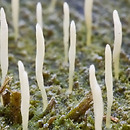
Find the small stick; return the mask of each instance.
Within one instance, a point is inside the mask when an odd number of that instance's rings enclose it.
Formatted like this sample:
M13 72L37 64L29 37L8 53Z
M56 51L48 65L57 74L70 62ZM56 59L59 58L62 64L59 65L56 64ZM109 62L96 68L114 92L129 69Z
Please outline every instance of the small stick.
M43 112L42 117L48 114L49 112L50 114L50 112L56 103L55 98L52 98L49 102L47 106L45 111Z
M77 121L78 120L80 116L84 115L87 110L92 106L92 95L93 94L89 93L84 97L86 98L83 98L81 102L73 109L65 116L65 118L69 118L75 120L73 121Z

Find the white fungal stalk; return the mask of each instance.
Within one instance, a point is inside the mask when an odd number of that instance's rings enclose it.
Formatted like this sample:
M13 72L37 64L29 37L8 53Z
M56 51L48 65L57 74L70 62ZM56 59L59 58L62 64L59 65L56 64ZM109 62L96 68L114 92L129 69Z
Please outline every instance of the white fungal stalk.
M70 23L69 20L70 22L69 18L70 20L69 13L69 7L67 3L65 1L63 7L64 15L63 24L64 38L64 46L65 60L65 64L68 64L68 49L69 35L69 25Z
M93 4L93 0L85 0L85 4L84 11L86 24L87 32L87 37L86 35L87 41L87 45L89 46L91 43L92 27L92 10Z
M13 23L15 38L16 41L18 37L19 28L18 26L19 16L19 0L12 0L11 5L12 3L12 15Z
M111 126L110 123L111 109L111 108L113 101L113 85L112 70L112 62L111 49L109 45L107 43L105 51L105 80L107 91L107 109L106 124L106 128L109 128L109 130Z
M72 93L73 81L74 72L75 66L75 62L76 48L76 30L75 23L76 22L72 21L70 27L70 42L69 57L69 87L67 91L67 94L71 94Z
M121 47L122 41L122 24L121 24L119 16L117 11L115 9L113 12L114 27L114 34L115 38L114 42L113 57L114 68L115 78L118 79L119 75L119 60Z
M1 25L0 34L0 54L1 58L0 56L1 62L0 60L1 64L2 76L2 83L0 84L3 84L8 71L8 27L6 19L6 16L3 8L1 8L1 23L0 27Z
M95 123L95 130L102 130L102 126L103 114L103 102L101 90L97 82L95 75L95 69L94 65L91 65L89 69L89 79L92 92L93 99L94 105L94 109Z
M42 14L42 6L40 2L38 2L36 8L36 12L37 22L37 24L38 22L42 29L43 27Z
M29 84L27 72L25 71L23 63L20 61L18 61L19 76L21 89L21 110L22 120L22 124L23 130L28 130L28 126L29 114L30 97L29 88Z
M49 7L49 11L51 14L54 10L56 5L57 0L51 0L51 2Z
M36 45L37 43L36 48L36 63L35 68L36 66L35 70L36 68L36 77L38 85L42 95L43 105L43 111L45 110L48 104L46 92L45 90L43 77L42 73L43 65L45 50L45 46L43 34L42 30L39 24L37 24L36 27Z

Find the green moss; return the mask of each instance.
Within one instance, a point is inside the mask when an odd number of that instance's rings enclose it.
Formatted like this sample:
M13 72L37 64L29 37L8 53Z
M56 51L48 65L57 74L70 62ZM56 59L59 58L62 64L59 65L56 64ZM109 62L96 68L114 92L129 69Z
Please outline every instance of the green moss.
M94 129L94 123L93 106L84 114L79 117L79 120L74 121L74 119L69 118L65 118L67 114L77 106L85 96L85 93L90 91L89 80L89 74L88 70L90 65L94 64L96 68L96 76L102 90L104 103L105 113L106 115L106 90L104 82L104 53L106 44L110 44L113 49L113 34L112 13L114 9L118 9L123 25L123 42L120 61L120 76L118 81L114 80L114 100L112 108L112 116L117 118L120 120L117 122L112 121L112 129L116 130L120 128L120 129L125 130L129 129L130 120L129 119L129 101L130 95L129 88L130 84L129 83L130 77L129 64L130 60L129 53L129 30L128 26L129 22L129 6L122 1L103 1L101 4L97 1L94 2L93 15L93 28L92 45L89 47L86 46L86 37L85 24L83 20L83 10L81 5L83 5L83 1L77 1L75 5L72 0L67 2L70 4L71 10L71 19L74 19L76 23L77 33L77 39L76 66L74 80L74 86L72 94L68 96L65 93L68 86L68 66L64 66L63 62L64 58L63 38L62 23L62 8L63 0L58 0L58 2L55 11L51 13L47 13L48 1L42 1L43 9L44 26L43 31L45 37L46 45L46 49L43 73L47 94L48 100L49 102L53 97L55 100L55 105L45 113L43 113L42 108L42 99L41 94L37 85L35 78L35 37L35 6L37 1L23 0L20 7L20 36L17 42L14 41L11 16L11 7L9 2L3 1L2 0L1 4L6 10L9 26L9 64L10 62L9 71L9 75L13 76L13 81L11 85L11 90L20 91L17 64L17 60L22 60L28 73L30 82L30 90L31 98L30 102L29 125L29 129L40 129L67 130L71 129L77 130L84 129ZM9 111L8 107L4 107L0 106L0 129L7 129L11 130L17 129L21 129L21 124L15 124L13 123L9 125L7 120ZM105 119L103 122L103 130L105 127ZM6 9L8 8L10 12ZM121 7L124 6L125 8Z

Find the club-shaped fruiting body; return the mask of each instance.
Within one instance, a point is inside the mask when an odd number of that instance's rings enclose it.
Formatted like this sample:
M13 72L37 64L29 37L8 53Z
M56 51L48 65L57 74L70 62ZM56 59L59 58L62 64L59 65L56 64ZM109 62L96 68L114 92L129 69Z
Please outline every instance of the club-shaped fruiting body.
M103 114L103 102L101 90L97 82L95 75L95 69L94 65L91 65L89 69L89 77L90 85L92 92L93 99L94 105L93 104L94 108L95 123L95 130L102 130L102 126Z
M1 84L3 84L4 81L8 71L8 27L6 19L6 16L3 8L2 7L0 11L1 17L1 22L0 23L1 23L0 27L1 25L0 32L0 57L1 55L0 59L2 74L2 80Z
M38 23L36 26L36 61L35 65L36 73L36 79L40 90L42 95L43 105L43 111L45 110L48 104L47 97L44 85L43 75L42 74L43 64L45 52L45 46L43 34L41 27Z
M121 48L122 40L122 24L121 24L119 16L117 11L115 9L113 12L114 27L114 38L115 36L114 43L113 56L114 70L115 78L118 79L119 75L119 60Z
M70 42L69 57L69 87L66 93L69 94L73 93L72 92L73 84L73 79L75 66L75 62L76 48L76 30L75 23L76 22L72 21L70 27Z
M19 19L19 0L12 0L11 4L12 6L12 14L13 24L14 32L15 40L17 40L19 31L18 23Z
M111 109L112 104L113 100L113 85L112 70L112 62L111 49L109 45L107 43L105 51L105 82L107 90L107 109L106 124L106 128L110 128L111 127L110 123Z
M69 28L70 20L69 11L69 7L67 3L65 2L64 1L63 10L64 14L63 25L64 39L64 46L65 60L65 64L68 64L68 49L69 35Z
M22 124L23 130L28 130L28 126L29 114L30 97L29 88L29 84L27 72L25 71L23 63L20 61L18 61L18 65L19 75L21 90L21 110L22 120Z
M51 2L49 7L49 11L51 14L54 10L56 5L57 0L51 0Z
M37 24L38 22L42 29L43 27L42 14L42 6L40 2L38 2L36 8L36 12Z
M86 42L88 43L85 43L89 46L91 43L92 27L92 10L93 4L93 0L85 0L85 4L84 9L85 19L87 31L86 34L87 34L86 37Z

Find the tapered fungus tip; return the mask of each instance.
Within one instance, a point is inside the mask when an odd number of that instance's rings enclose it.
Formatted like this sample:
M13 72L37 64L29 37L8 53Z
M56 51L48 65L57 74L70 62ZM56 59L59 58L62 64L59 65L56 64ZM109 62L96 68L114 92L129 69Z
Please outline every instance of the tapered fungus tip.
M119 17L118 12L119 11L115 10L113 12L113 18L114 20L119 22L120 21Z
M41 7L41 3L39 2L38 1L37 6Z
M73 19L71 22L71 26L74 27L75 25L75 23Z
M114 10L113 13L116 14L118 13L117 10Z
M70 35L75 35L76 33L76 28L74 20L72 20L70 26Z
M22 62L22 61L19 60L18 63L18 67L22 69L23 72L24 70L24 66Z
M108 49L109 45L109 44L107 44L106 46Z
M114 10L113 13L115 15L119 14L118 13L117 10Z
M67 2L64 2L64 6L65 8L69 6L68 5Z
M1 12L4 11L3 7L1 7Z
M36 25L36 29L39 28L40 28L40 26L38 22Z
M110 45L108 43L106 46L107 51L108 50L110 50Z
M90 72L94 72L95 74L95 68L93 64L91 65L90 66L89 72L90 70Z
M64 2L63 6L64 10L65 13L66 9L68 11L69 10L69 6L68 6L67 2Z
M43 26L42 15L42 6L40 2L38 2L36 8L36 12L37 22L37 24L38 22L42 29Z
M18 65L22 65L22 63L19 59L18 64Z
M18 64L18 65L22 63L21 62L19 59Z
M0 11L1 11L1 17L5 17L5 12L3 6Z
M110 45L107 44L105 50L105 55L108 55L111 51Z
M95 75L95 67L92 63L92 65L90 65L89 72L90 77L88 77L92 80Z

